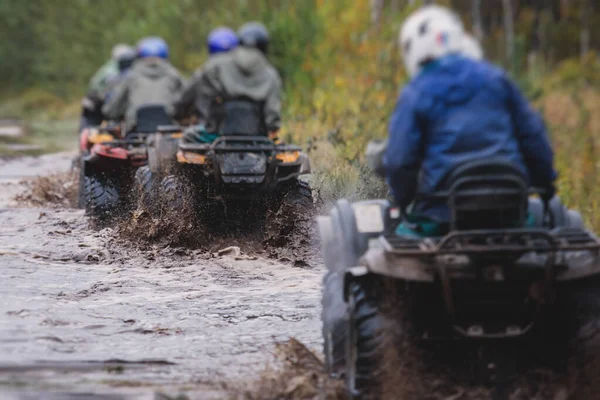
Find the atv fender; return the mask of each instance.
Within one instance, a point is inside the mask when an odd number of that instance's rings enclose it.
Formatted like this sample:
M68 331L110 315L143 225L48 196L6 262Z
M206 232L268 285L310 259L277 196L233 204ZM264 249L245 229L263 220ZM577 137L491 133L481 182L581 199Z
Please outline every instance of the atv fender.
M359 263L373 273L394 278L408 281L423 282L433 282L435 278L434 273L435 265L427 266L421 261L415 258L405 257L401 257L388 253L382 248L370 248L361 258Z
M127 160L129 157L129 153L127 149L116 147L107 146L103 144L96 144L91 148L91 153L100 157L104 157L122 160Z

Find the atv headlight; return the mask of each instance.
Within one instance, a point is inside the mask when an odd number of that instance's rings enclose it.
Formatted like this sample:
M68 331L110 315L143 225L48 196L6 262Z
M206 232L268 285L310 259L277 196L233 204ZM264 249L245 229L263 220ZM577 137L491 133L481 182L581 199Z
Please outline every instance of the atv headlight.
M284 152L276 154L276 159L281 161L283 163L295 163L298 159L300 155L300 151L295 151L291 152Z
M184 152L180 150L181 151L178 151L176 155L178 163L199 164L205 164L206 162L206 155L190 152Z

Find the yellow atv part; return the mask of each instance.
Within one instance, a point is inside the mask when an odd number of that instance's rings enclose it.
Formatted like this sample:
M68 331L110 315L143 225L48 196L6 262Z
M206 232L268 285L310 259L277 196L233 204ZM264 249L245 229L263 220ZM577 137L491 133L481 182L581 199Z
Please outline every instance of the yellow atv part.
M292 151L290 152L284 152L276 154L276 159L280 160L283 163L295 163L298 159L300 156L300 152L298 151Z
M207 159L205 155L200 154L192 152L185 152L181 150L180 149L177 153L177 160L179 163L196 164L205 164Z

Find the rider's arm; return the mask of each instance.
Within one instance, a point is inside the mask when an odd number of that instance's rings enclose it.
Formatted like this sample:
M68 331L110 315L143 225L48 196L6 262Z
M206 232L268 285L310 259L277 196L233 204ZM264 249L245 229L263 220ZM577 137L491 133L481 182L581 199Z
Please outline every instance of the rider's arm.
M410 88L406 88L401 95L397 103L389 125L389 140L387 149L384 159L384 164L387 175L387 181L396 200L401 206L408 206L413 200L417 187L418 176L422 161L422 133L419 127L416 106L416 97Z
M102 113L109 119L116 120L123 118L125 116L127 105L127 101L129 93L129 79L126 78L118 84L114 89L113 93L108 100L104 105L102 109Z
M185 84L182 91L176 104L176 108L179 114L184 115L194 106L197 95L197 91L196 87L201 75L199 72L196 72L192 78Z
M553 167L553 153L544 122L542 118L530 105L519 89L510 79L506 78L506 85L508 92L508 98L509 108L512 115L512 119L520 149L529 172L532 185L541 187L553 191L553 183L556 179L557 175Z
M273 73L273 79L274 81L271 89L267 95L264 105L264 112L265 124L269 132L269 133L278 131L281 125L281 111L282 101L281 97L282 93L282 85L281 80L277 73Z
M211 66L202 73L197 82L196 88L195 107L200 121L207 121L210 117L211 108L213 100L220 96L222 92L220 88L221 86L218 79L218 67L214 66Z

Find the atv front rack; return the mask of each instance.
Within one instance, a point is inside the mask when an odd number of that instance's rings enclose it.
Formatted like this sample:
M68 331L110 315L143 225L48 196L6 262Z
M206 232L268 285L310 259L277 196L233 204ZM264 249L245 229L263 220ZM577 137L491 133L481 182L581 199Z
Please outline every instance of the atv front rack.
M301 151L300 146L288 145L278 145L272 142L272 140L264 136L222 136L215 139L211 144L180 143L179 147L182 151L201 152L251 152L264 151L268 152ZM232 142L236 143L235 145L227 144L227 142Z
M491 255L537 253L546 253L564 251L585 251L600 250L600 240L584 230L572 228L557 228L551 231L540 229L477 230L469 231L456 231L438 239L434 238L415 239L393 235L384 235L380 237L380 241L385 251L391 254L406 257L423 257L458 254L469 255Z

